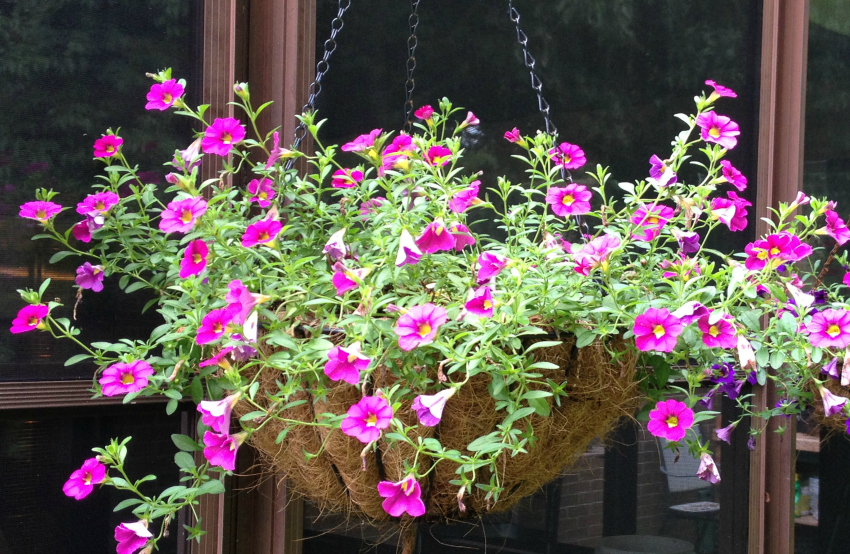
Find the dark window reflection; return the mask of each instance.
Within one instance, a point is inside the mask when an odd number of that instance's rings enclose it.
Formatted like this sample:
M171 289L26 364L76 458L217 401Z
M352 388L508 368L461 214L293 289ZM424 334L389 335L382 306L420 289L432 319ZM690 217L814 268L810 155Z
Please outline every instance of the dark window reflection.
M4 413L0 419L0 466L4 475L0 482L0 551L4 554L87 554L115 552L114 528L121 523L137 520L127 509L113 514L113 507L129 496L110 488L97 488L87 497L79 501L64 496L61 488L70 474L81 466L84 460L93 457L92 446L106 446L112 438L131 436L125 468L132 479L154 474L158 479L141 486L142 492L150 495L179 482L178 470L173 461L174 448L169 435L181 432L181 415L166 416L162 405L144 406L47 410L36 412ZM170 527L171 538L161 543L160 552L172 554L183 551L185 540L178 538L181 521L174 521Z
M62 362L76 352L73 347L37 332L13 336L7 331L22 302L15 289L34 288L47 276L53 280L48 299L58 298L67 306L61 317L70 317L74 299L74 268L82 262L69 258L58 266L46 263L57 250L53 242L29 240L39 232L39 224L18 218L18 206L34 198L35 188L52 188L62 193L54 200L65 206L75 206L88 192L103 164L92 161L92 144L108 127L121 128L127 159L139 164L145 182L165 185L163 162L192 139L186 120L163 112L147 113L145 95L152 82L144 74L173 66L175 76L189 79L188 97L197 99L200 87L199 58L196 48L201 4L196 0L94 0L83 2L64 0L21 0L0 3L0 104L3 116L0 120L0 380L60 379L90 377L94 369L83 364L64 369ZM113 340L130 335L141 339L156 320L154 313L146 321L137 317L148 298L139 293L127 296L113 284L100 294L87 292L77 314L87 340ZM62 229L79 220L73 210L59 221Z

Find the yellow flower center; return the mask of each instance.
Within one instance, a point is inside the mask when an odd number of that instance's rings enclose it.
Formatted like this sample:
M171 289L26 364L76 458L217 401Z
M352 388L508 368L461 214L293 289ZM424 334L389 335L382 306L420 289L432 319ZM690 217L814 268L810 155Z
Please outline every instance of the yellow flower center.
M263 191L262 191L257 194L258 198L262 200L266 200L268 197L268 196L267 192Z
M258 235L258 240L262 242L263 241L267 241L269 238L269 233L267 232L260 232Z
M573 202L574 204L575 199L572 194L566 194L562 199L562 204L568 206L570 206Z
M439 236L444 230L445 229L441 226L437 226L435 229L435 234Z
M714 138L718 138L720 135L720 129L717 127L711 127L708 132L709 135Z
M832 337L835 337L841 334L841 330L839 326L835 324L831 324L833 325L830 325L826 332Z
M219 333L222 332L223 328L222 324L219 322L215 322L212 327L212 328L215 333Z
M115 151L115 147L112 145L107 145L105 149L106 152L111 153Z
M766 260L768 257L768 252L763 250L757 254L757 258L760 260Z
M39 318L35 316L30 316L28 319L28 325L32 326L36 326L39 322Z
M90 472L85 472L83 477L83 481L85 485L87 485L91 484L92 478L92 476Z
M720 333L720 332L716 325L711 325L707 333L713 337L717 337Z
M420 337L424 337L429 334L430 334L432 330L431 326L427 323L423 323L419 325L418 329L418 333Z
M105 209L105 205L103 201L98 201L95 205L95 209L99 211L101 211Z
M488 310L492 308L493 304L489 300L485 300L483 303L483 307Z
M670 415L665 421L669 428L673 428L677 426L679 422L678 423L678 418L674 415Z
M97 276L100 272L101 274L101 269L100 269L97 267L93 267L92 270L93 275Z
M347 360L348 363L352 363L357 359L357 355L353 353L348 355Z
M409 494L409 489L412 489L411 482L410 480L406 479L401 482L401 486L402 490L406 495Z
M162 101L167 104L171 103L173 99L172 95L169 93L164 93L162 97Z
M183 223L189 223L192 221L193 215L191 210L185 209L181 212L181 214L180 218Z
M654 225L658 223L659 220L658 217L653 216L649 216L651 217L647 218L647 223Z
M655 338L660 338L665 335L666 332L663 326L659 324L654 327L653 332L653 334L657 337Z
M660 169L660 171L662 174L667 171L667 167L665 164L661 164Z
M39 209L36 213L36 218L39 219L46 219L47 215L46 216L46 211L43 209Z
M372 427L376 426L377 420L377 415L373 413L370 413L366 419L366 426L368 427Z
M563 157L563 163L566 164L570 163L571 161L571 156L564 154Z
M125 385L129 385L134 383L135 382L135 378L133 374L129 372L127 373L123 373L121 376L121 383Z
M202 256L198 253L194 253L192 256L192 259L193 263L198 264L200 264L202 260Z
M779 254L780 253L780 249L776 247L774 247L770 249L770 254L771 256L775 256Z
M230 133L224 132L221 137L224 144L230 144L232 141L232 136Z

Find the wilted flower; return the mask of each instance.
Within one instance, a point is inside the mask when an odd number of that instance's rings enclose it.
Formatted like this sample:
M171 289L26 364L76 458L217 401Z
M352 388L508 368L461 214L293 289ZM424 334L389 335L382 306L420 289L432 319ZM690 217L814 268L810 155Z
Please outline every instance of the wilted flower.
M825 210L826 222L826 226L816 232L819 234L826 234L833 238L840 245L844 245L850 238L850 230L836 212L831 210Z
M709 314L709 310L705 306L698 302L694 301L689 301L684 304L677 310L672 313L672 315L679 319L683 325L689 325L700 318Z
M838 358L832 358L832 360L822 367L821 372L836 380L840 380L840 375L838 371L837 366Z
M738 231L746 228L748 211L745 209L753 204L748 201L739 197L732 191L727 191L728 198L716 198L712 199L711 204L712 215L728 226L731 231Z
M383 197L375 197L360 204L360 215L365 216L376 212L379 207L387 200Z
M731 445L731 435L737 425L737 421L725 427L714 430L718 439L723 441Z
M673 169L667 165L667 162L656 155L652 155L649 161L651 166L650 171L650 180L654 185L662 188L667 187L677 182L678 177Z
M433 108L429 105L425 105L415 110L414 115L417 119L428 120L432 117L434 112Z
M331 235L331 236L325 245L322 252L328 256L332 261L337 261L345 257L348 252L348 250L343 240L347 228L342 228Z
M739 335L737 341L737 350L739 363L744 370L749 369L755 369L756 363L754 351L751 344L743 335Z
M514 128L510 131L505 131L504 138L510 142L518 144L522 146L526 145L525 141L521 135L518 128Z
M697 476L701 479L709 482L715 484L721 480L720 475L715 462L710 454L706 453L702 453L699 467L697 471Z
M400 238L398 251L395 264L398 268L408 264L413 265L415 264L420 260L422 253L416 244L413 238L407 230L403 228Z

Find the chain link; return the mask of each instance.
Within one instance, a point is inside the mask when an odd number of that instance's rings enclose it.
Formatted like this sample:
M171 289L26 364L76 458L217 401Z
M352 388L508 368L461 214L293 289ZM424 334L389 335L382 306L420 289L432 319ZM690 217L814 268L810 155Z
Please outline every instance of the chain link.
M324 51L322 59L316 64L316 76L308 90L308 98L307 102L302 109L302 113L312 113L315 109L316 100L322 89L322 79L329 69L329 60L337 47L336 37L344 26L343 17L345 13L351 5L351 0L338 0L338 12L331 24L331 29L330 38L324 42ZM295 129L295 136L292 148L297 151L301 144L307 133L307 127L302 121ZM287 170L291 169L295 162L295 158L292 158L287 161L285 168Z
M404 107L404 128L406 132L410 133L413 119L414 106L413 101L413 92L415 87L414 72L416 65L415 51L417 47L418 43L416 32L419 23L418 8L420 0L411 0L411 13L408 20L410 33L407 44L409 57L407 63L407 80L405 86L405 91L406 97Z

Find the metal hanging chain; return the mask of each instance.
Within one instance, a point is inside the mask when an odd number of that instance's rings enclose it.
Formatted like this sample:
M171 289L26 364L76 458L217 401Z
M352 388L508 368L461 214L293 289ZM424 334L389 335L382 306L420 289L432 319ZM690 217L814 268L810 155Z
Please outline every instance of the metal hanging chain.
M337 47L336 37L344 26L343 17L345 13L351 5L351 0L338 0L338 12L331 24L331 29L330 38L324 42L324 51L322 59L316 64L316 76L308 90L309 93L307 102L302 109L302 113L312 113L315 109L315 102L322 90L321 81L329 69L329 60ZM296 152L307 133L307 127L302 121L295 129L295 137L292 147ZM287 170L291 169L295 162L295 158L292 158L287 161L285 168Z
M404 129L409 134L412 125L414 108L413 99L413 92L415 87L414 76L414 72L416 65L415 51L417 47L418 43L416 32L419 23L418 8L420 0L411 0L411 13L408 20L410 33L408 40L407 80L405 86L406 99L404 106Z

